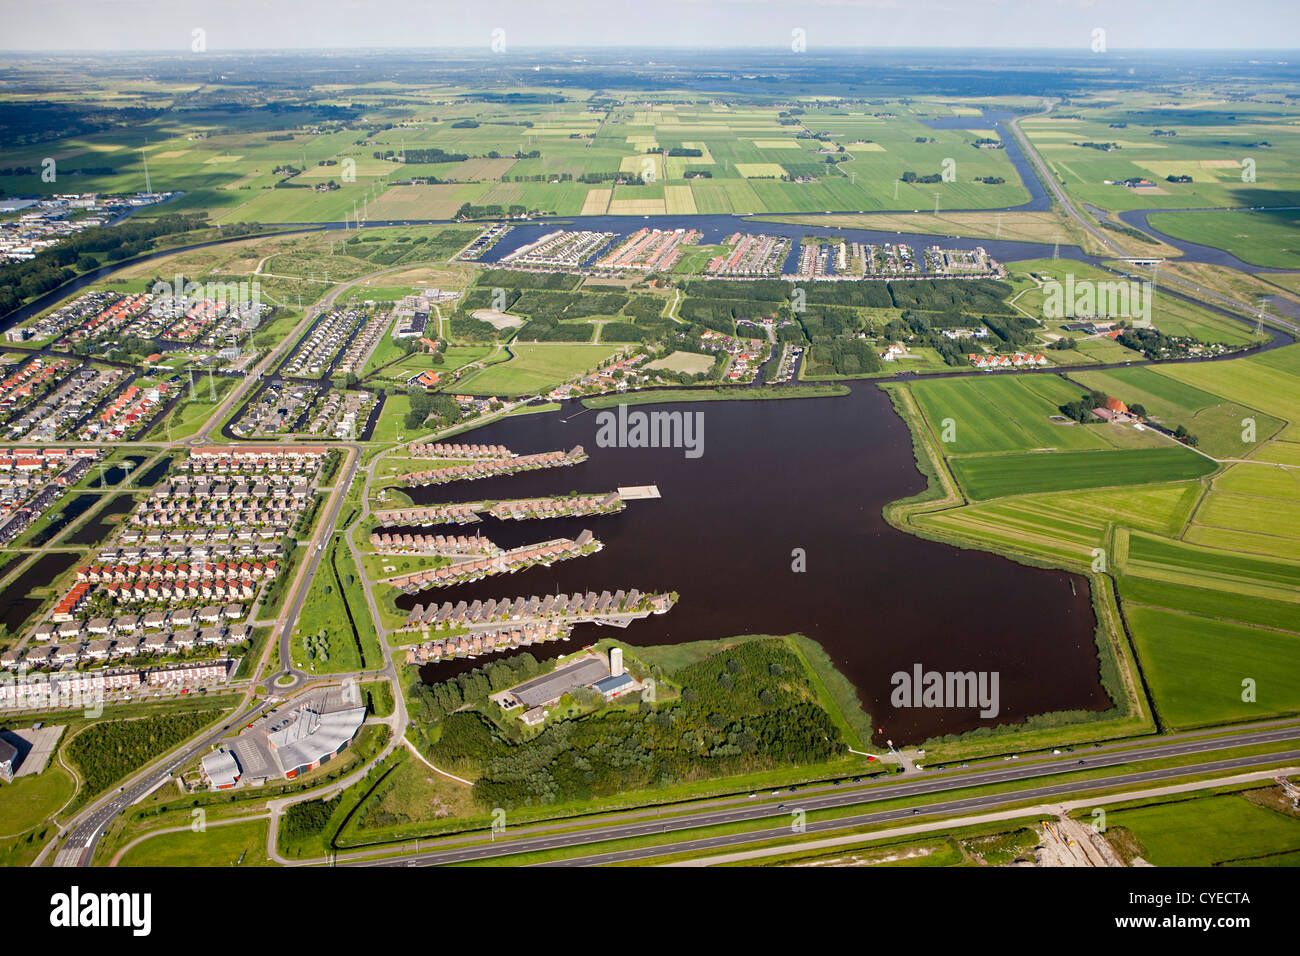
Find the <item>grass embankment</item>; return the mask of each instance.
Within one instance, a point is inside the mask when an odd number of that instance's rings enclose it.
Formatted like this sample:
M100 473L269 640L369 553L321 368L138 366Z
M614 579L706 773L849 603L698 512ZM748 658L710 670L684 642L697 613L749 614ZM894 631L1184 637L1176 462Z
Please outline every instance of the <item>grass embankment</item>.
M608 408L621 405L662 404L690 402L737 400L764 400L829 397L849 394L850 388L844 385L793 385L789 386L752 387L721 387L709 389L691 388L650 390L614 395L601 395L582 399L583 406L590 408Z
M1155 725L1113 590L1105 576L1092 572L1092 552L1064 561L1060 555L1032 551L1020 545L1017 530L994 542L981 529L975 533L935 524L932 517L961 511L965 500L944 456L939 452L934 436L924 424L921 411L909 387L892 384L883 386L897 411L910 428L917 468L927 479L926 488L911 498L890 503L883 510L884 518L900 530L960 547L996 551L1023 563L1043 567L1061 567L1089 576L1093 606L1098 622L1096 637L1101 679L1116 708L1102 713L1069 712L1043 715L1026 725L1005 726L926 743L929 760L975 757L1060 743L1117 738L1151 731Z

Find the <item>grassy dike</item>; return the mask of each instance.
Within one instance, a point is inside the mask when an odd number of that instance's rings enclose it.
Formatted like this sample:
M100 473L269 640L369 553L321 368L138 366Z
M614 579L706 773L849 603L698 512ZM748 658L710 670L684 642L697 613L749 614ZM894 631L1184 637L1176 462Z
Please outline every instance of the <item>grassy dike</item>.
M1030 566L1065 570L1088 577L1093 608L1099 623L1095 634L1102 684L1115 706L1106 712L1056 712L1040 715L1020 725L1005 725L925 742L929 763L1022 751L1049 746L1150 734L1158 730L1130 637L1125 629L1112 578L1083 564L1053 564L1007 546L991 547L989 542L956 534L942 534L914 523L916 516L962 506L967 503L942 454L935 447L914 397L905 384L881 384L912 435L914 456L919 470L927 479L927 488L913 497L889 503L882 514L893 527L919 537L967 549L991 551Z
M761 400L830 397L847 395L851 389L843 385L795 385L791 386L763 386L755 387L733 386L703 389L699 388L659 389L641 392L596 396L582 399L583 407L595 409L608 408L622 405L661 404L685 402L721 401L732 400Z

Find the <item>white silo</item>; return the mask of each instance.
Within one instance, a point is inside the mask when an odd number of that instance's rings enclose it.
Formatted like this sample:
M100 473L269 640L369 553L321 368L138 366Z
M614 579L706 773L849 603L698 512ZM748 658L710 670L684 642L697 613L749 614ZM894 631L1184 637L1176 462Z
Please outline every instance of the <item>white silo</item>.
M619 676L624 673L623 662L623 654L621 648L617 647L612 647L609 656L609 663L611 676Z

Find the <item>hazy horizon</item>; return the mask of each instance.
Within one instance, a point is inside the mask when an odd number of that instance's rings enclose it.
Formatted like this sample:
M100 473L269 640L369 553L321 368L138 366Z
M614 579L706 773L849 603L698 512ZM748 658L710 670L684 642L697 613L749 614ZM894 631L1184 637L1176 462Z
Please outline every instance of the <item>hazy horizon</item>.
M0 53L193 53L195 31L202 31L204 53L247 53L277 51L435 50L510 50L747 49L793 52L798 41L807 50L1027 50L1095 52L1290 52L1300 47L1300 6L1287 0L1259 0L1246 11L1230 10L1211 0L811 0L664 0L651 11L631 0L572 0L561 7L518 0L486 0L473 6L414 0L284 0L273 5L257 0L50 0L40 3L0 0L6 30ZM1097 31L1104 31L1103 50L1097 50Z

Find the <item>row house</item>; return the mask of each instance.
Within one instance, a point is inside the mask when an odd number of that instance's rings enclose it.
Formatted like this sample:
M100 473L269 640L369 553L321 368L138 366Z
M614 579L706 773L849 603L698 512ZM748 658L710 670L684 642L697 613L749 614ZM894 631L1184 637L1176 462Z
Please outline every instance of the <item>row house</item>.
M219 683L226 682L232 661L218 661L209 663L180 665L173 667L150 669L147 675L148 686L167 688Z
M384 527L395 525L429 525L449 523L461 524L477 521L477 508L473 505L465 504L423 508L387 510L373 512L375 516Z
M482 444L440 443L412 443L407 446L411 457L425 457L437 459L475 458L513 458L518 456L503 445L495 444Z
M407 484L431 484L459 480L470 480L519 471L556 467L573 464L585 459L586 455L580 445L568 452L554 451L502 460L485 460L409 474L404 478Z
M467 553L495 553L498 549L490 540L480 534L470 535L452 535L396 534L372 532L370 539L372 547L382 550L410 550Z

